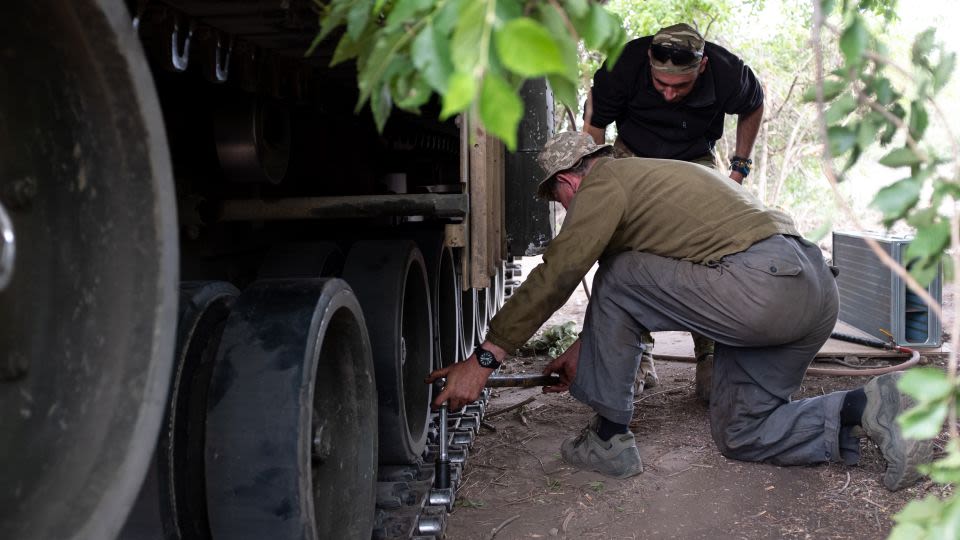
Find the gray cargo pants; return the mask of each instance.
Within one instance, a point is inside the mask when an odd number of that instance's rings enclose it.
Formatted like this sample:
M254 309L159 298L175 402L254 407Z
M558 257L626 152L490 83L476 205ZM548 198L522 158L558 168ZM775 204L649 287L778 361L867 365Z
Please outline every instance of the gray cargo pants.
M781 465L809 464L846 458L847 463L856 463L857 444L846 431L840 434L840 412L845 391L791 402L790 396L798 390L806 369L832 332L838 313L838 296L835 280L816 245L795 237L777 235L757 243L745 251L724 257L718 265L707 266L640 252L621 253L601 261L586 314L577 374L569 392L611 421L628 424L633 414L633 381L642 353L641 334L644 330L659 331L691 330L717 341L710 408L712 435L722 454L733 459L770 462Z

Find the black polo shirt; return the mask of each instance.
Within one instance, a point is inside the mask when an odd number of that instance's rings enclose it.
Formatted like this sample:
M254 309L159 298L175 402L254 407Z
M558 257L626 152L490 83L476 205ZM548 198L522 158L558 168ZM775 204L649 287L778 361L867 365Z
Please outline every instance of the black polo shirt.
M750 68L738 57L717 44L706 41L704 55L709 58L706 69L698 78L694 89L679 103L669 104L653 86L648 51L652 35L628 42L612 71L608 71L605 63L594 75L591 125L602 129L612 122L616 122L619 137L639 157L691 160L712 152L716 141L722 134L725 114L739 115L751 112L763 104L763 91L760 83Z

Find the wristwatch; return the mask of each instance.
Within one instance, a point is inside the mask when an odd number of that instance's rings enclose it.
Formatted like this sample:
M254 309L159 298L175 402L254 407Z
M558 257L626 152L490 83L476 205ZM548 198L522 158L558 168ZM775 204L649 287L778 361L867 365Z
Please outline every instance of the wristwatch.
M486 368L495 370L501 366L501 362L498 361L493 353L481 347L477 347L474 352L475 355L480 366Z
M730 160L730 170L739 172L745 179L749 174L753 165L752 159L737 156L733 156Z

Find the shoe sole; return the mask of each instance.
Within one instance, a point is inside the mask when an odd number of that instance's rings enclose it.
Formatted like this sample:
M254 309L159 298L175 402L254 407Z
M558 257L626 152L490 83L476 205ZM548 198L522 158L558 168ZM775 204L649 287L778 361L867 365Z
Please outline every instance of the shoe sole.
M874 385L878 394L878 399L868 399L863 416L863 427L872 440L878 445L888 464L883 477L883 484L890 492L914 485L923 475L915 468L920 464L929 462L932 456L932 441L925 441L904 438L895 418L912 405L910 398L900 393L896 387L899 376L882 376L869 383ZM903 459L892 460L887 456L898 455L897 448L904 448ZM882 405L896 403L895 407Z

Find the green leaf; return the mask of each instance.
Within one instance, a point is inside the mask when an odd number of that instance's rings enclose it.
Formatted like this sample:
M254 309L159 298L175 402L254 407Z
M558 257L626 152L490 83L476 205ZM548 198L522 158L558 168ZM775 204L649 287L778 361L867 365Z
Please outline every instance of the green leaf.
M907 223L915 228L928 227L933 225L940 216L935 208L924 208L914 211L907 219Z
M378 132L382 133L393 106L388 84L382 84L378 90L371 92L370 99L370 105L376 127Z
M391 29L397 26L416 20L418 16L431 9L435 6L434 0L397 0L394 4L386 20L385 29Z
M476 95L477 90L475 80L471 74L460 72L454 72L449 78L447 86L447 92L444 96L442 110L440 114L440 119L444 120L455 114L459 113L467 108L473 101Z
M455 70L462 72L473 72L479 61L481 52L479 45L481 38L487 27L487 23L485 19L486 2L469 2L462 12L454 30L451 43L451 57Z
M877 102L881 105L889 105L897 97L890 80L884 77L875 78L868 86L868 90L876 97Z
M535 20L527 17L522 17L511 21L495 32L494 36L497 52L502 62L507 69L524 77L535 77L547 74L564 72L565 66L559 49L547 29Z
M435 15L433 21L439 35L443 37L449 37L453 31L460 17L462 8L466 2L477 4L472 0L447 0Z
M566 25L564 17L553 4L542 4L539 9L539 14L542 22L554 38L557 45L560 50L564 65L563 75L575 86L579 83L579 57L578 48Z
M922 159L909 147L904 147L893 150L884 156L879 161L880 164L893 168L916 165L922 163Z
M897 422L901 427L904 438L926 440L936 437L940 433L947 414L948 404L944 401L937 401L920 404L906 411L897 418Z
M909 274L922 286L926 286L933 282L939 272L940 268L939 262L937 258L934 258L924 261L924 264L915 264L911 266Z
M922 467L921 471L931 476L934 481L945 484L960 482L960 452L957 448L957 440L951 440L947 446L947 454L941 459Z
M923 523L938 519L941 514L943 507L943 503L935 496L929 495L921 500L914 500L910 502L899 512L892 517L898 523Z
M844 119L857 108L857 99L851 94L848 93L841 96L828 107L825 112L825 118L828 125L835 124Z
M843 126L831 126L828 130L828 144L830 151L833 156L839 156L850 150L856 143L856 134L850 128Z
M522 2L515 0L499 0L495 2L495 16L498 21L497 26L505 22L520 18L526 15Z
M588 10L590 9L590 5L587 0L564 0L563 4L568 12L574 17L582 17L587 14Z
M524 107L514 88L504 80L493 73L489 73L483 80L479 106L480 117L487 131L498 137L510 151L514 151L516 147L518 126L523 114Z
M926 402L944 399L949 396L953 389L944 370L930 367L916 367L905 372L897 384L898 389L914 398L917 402Z
M944 251L949 244L950 240L950 229L949 222L945 220L941 220L925 226L917 227L916 235L907 248L906 256L908 259L938 256Z
M928 57L935 44L935 31L932 27L917 35L911 49L911 59L914 64L925 67L929 67Z
M358 56L364 48L368 45L367 43L354 41L348 34L344 34L338 43L330 63L331 67Z
M448 42L441 38L433 24L427 24L414 40L411 46L411 53L413 62L416 68L421 71L424 80L436 91L442 94L446 89L447 82L453 69Z
M823 82L824 102L829 102L835 98L846 89L849 83L845 80L831 79L825 79ZM805 102L812 102L816 101L816 85L812 85L806 89L802 97Z
M944 197L949 197L955 200L955 201L960 200L960 185L939 176L933 183L934 189L933 195L938 201L942 201ZM930 205L934 207L939 205Z
M423 78L414 73L409 77L400 80L394 93L394 101L399 108L412 112L419 112L419 108L429 100L432 93L429 85Z
M548 75L548 81L554 93L561 102L575 111L579 110L577 88L570 80L559 75Z
M622 21L616 26L614 36L613 36L605 49L607 56L607 61L608 69L611 69L615 65L627 42L627 36L622 24Z
M369 0L359 0L354 3L347 16L347 33L353 41L357 42L362 34L368 22L372 7L372 2Z
M332 30L342 25L346 20L347 15L351 6L350 2L342 2L333 5L329 11L321 18L320 29L318 36L314 39L314 44L317 44L329 35ZM308 54L313 52L310 50Z
M578 19L574 19L574 24L584 41L587 47L591 49L598 49L604 46L613 35L617 26L617 22L613 15L601 5L597 3L591 3L589 11L586 17Z
M379 88L388 71L397 58L396 54L402 43L408 36L400 30L391 34L381 35L374 46L367 61L361 68L358 74L358 85L360 92L357 105L357 111L366 102L374 88Z
M939 91L948 83L955 68L956 62L956 53L942 51L940 60L933 72L933 84L935 91Z
M917 524L913 523L903 523L895 526L891 531L890 535L886 540L921 540L926 538L926 532L924 528Z
M862 154L862 149L858 146L855 143L849 155L848 159L841 170L845 173L851 169L858 161ZM841 182L846 178L842 177L838 177L837 181ZM855 129L854 125L851 129Z
M862 148L867 148L877 141L876 139L881 127L881 123L877 122L874 116L868 115L857 125L857 145Z
M929 122L928 114L923 104L920 100L914 100L911 104L910 109L910 113L908 126L911 134L914 138L918 140L923 137L924 134Z
M870 35L863 20L859 15L855 15L849 25L844 29L840 39L840 48L849 64L855 64L862 61L863 53L867 45Z
M936 278L940 268L940 260L950 260L942 256L950 242L950 223L935 214L936 209L928 208L923 211L914 213L908 221L917 229L916 236L907 248L906 257L910 263L906 265L911 274L920 284L925 286L929 284Z
M916 205L919 200L922 185L911 178L907 178L898 181L879 190L870 205L883 213L885 222L889 223L904 216L908 211Z

